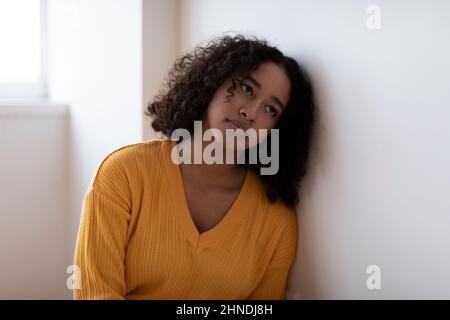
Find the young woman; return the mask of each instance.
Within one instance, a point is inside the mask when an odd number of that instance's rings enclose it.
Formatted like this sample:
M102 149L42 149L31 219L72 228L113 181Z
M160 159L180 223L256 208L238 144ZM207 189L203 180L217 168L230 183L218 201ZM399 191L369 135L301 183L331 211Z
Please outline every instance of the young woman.
M155 139L122 147L109 154L99 165L85 195L76 245L74 264L79 268L79 286L73 292L75 299L284 299L287 279L296 254L298 227L294 207L298 200L298 186L305 174L315 109L312 89L307 76L296 62L262 40L237 35L218 38L178 59L175 63L162 90L149 105L147 115L152 116L152 128L168 138ZM175 129L185 129L195 137L194 121L202 121L202 130L215 129L225 135L227 130L267 129L269 134L265 137L268 147L273 146L271 129L279 130L278 145L270 151L272 157L276 151L279 164L275 174L263 175L260 170L267 165L258 159L257 163L178 163L173 161L174 149L182 144L192 151L192 158L203 152L209 143L202 140L200 150L195 147L192 139L171 139ZM223 142L223 150L233 150L234 154L249 154L251 146L246 139L245 148L238 149Z

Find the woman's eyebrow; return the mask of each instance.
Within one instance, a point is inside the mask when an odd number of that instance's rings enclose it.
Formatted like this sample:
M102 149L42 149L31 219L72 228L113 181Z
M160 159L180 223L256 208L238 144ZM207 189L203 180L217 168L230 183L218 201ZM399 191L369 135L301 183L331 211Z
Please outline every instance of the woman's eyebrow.
M261 84L255 79L251 76L248 76L248 79L252 82L259 88L261 88Z
M285 107L284 106L282 102L275 96L271 96L271 99L277 104L278 104L281 109L284 110ZM261 84L255 79L251 76L248 76L248 79L253 83L259 88L261 88Z
M282 110L284 110L285 107L284 106L280 100L275 96L271 96L272 100L277 104L279 105Z

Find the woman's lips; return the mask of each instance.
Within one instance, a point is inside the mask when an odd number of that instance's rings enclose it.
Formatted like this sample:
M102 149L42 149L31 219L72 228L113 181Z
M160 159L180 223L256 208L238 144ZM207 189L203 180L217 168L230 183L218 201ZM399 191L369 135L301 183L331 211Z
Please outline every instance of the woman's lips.
M248 137L246 133L246 129L242 128L239 123L236 123L235 121L228 119L226 119L227 127L234 130L235 134L237 134L237 138L240 139L248 139Z
M234 129L243 129L239 124L231 120L228 119L226 120L229 125Z

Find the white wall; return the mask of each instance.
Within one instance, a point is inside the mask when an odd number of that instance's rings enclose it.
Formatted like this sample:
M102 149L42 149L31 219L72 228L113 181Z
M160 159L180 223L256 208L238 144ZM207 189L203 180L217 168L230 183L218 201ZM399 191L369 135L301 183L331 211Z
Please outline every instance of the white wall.
M143 36L142 40L143 46L143 113L147 110L147 106L161 87L163 80L167 75L175 60L179 51L179 0L143 0ZM149 117L145 116L144 119L143 132L144 140L162 137L160 133L155 133L151 126Z
M67 126L68 122L67 111L64 106L43 104L39 105L19 104L0 102L0 246L0 299L58 299L65 295L67 244L66 238L67 222L67 188L68 184L67 169Z
M251 33L265 38L304 65L311 74L317 90L320 118L310 169L301 194L303 200L298 209L301 224L298 256L290 277L291 297L344 299L349 298L450 298L450 234L450 196L450 138L449 118L450 84L450 48L448 41L450 3L446 1L311 1L244 1L182 0L181 17L181 52L228 30ZM374 264L381 268L381 290L368 290L366 286L366 267ZM381 10L381 30L369 30L366 26L368 5L377 4Z
M49 0L49 92L52 101L68 103L70 107L70 121L68 145L70 150L69 166L69 197L67 217L68 221L66 267L72 264L75 241L80 218L82 200L95 170L102 159L111 151L121 146L142 141L142 4L140 0L98 0L94 1L84 0ZM71 291L66 289L67 297L71 298ZM65 281L60 284L65 287Z

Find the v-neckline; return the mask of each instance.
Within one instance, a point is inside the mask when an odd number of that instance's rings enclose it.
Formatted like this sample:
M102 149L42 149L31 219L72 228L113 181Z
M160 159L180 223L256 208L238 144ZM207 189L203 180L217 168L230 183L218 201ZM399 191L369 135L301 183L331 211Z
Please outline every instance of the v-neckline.
M235 230L239 222L246 216L253 187L254 178L250 169L248 168L244 182L239 193L234 200L230 207L220 221L212 228L204 232L200 233L197 228L194 222L187 203L180 166L172 161L171 155L172 151L176 146L176 141L168 140L164 144L163 150L164 159L169 181L169 186L171 193L171 198L175 211L175 215L183 232L190 243L195 250L215 245L226 240L227 235Z

